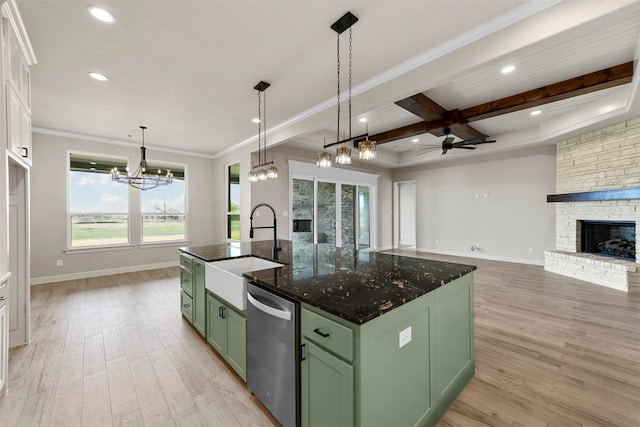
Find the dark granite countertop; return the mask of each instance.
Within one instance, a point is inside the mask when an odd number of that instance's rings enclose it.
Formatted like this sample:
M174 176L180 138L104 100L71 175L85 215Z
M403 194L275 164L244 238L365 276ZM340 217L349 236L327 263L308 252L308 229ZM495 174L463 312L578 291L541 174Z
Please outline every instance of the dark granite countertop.
M280 241L282 248L277 260L284 267L245 273L248 278L262 288L276 292L292 299L310 304L356 324L362 324L475 270L475 266L421 259L404 256L336 247L331 245L295 244L289 241ZM247 256L254 256L272 260L272 241L245 242L180 248L180 250L208 262Z

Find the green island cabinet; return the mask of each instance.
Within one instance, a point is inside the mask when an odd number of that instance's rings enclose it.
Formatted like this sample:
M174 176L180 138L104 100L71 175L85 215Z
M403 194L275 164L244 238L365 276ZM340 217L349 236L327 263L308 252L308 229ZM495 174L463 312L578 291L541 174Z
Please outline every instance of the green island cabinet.
M240 311L217 295L207 290L206 293L207 333L206 338L208 342L228 363L245 382L246 380L246 311Z
M418 298L361 325L357 325L314 307L302 303L301 312L301 423L303 427L373 426L434 426L457 397L474 373L473 306L473 275L470 273Z
M205 295L205 266L202 261L185 253L180 253L180 273L181 295L181 310L183 315L196 329L202 336L205 336L206 319L205 308L206 304Z

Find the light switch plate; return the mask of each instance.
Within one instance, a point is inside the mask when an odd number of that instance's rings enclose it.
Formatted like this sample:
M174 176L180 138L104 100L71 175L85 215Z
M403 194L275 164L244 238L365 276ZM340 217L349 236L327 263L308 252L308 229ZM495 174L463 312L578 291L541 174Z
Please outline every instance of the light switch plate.
M408 327L399 333L399 348L401 348L410 342L411 342L412 338L412 327Z

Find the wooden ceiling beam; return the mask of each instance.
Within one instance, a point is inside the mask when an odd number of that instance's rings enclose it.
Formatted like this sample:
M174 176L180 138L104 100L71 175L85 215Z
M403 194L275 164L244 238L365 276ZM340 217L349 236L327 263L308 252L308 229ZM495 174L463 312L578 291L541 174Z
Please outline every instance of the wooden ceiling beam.
M464 122L460 117L460 110L454 110L448 111L431 99L422 93L419 93L396 102L395 104L421 118L426 122L433 122L450 119L456 120L457 124L451 128L452 133L460 138L465 139L484 135ZM436 136L444 136L444 128L435 128L428 132Z
M633 77L633 61L546 86L462 110L453 110L447 111L445 116L435 120L428 120L370 136L377 144L381 144L430 132L435 134L445 127L451 127L453 133L462 139L462 130L456 128L457 132L453 131L456 126L468 126L466 123L493 117L537 106L617 86L631 82ZM441 107L424 95L428 102L417 94L413 96L397 102L398 105L417 115L412 109L416 111L425 112L434 105ZM468 137L482 136L479 132ZM438 112L432 110L432 115Z
M476 121L530 108L613 87L631 82L633 75L633 61L553 84L469 108L461 111L463 118L468 121Z

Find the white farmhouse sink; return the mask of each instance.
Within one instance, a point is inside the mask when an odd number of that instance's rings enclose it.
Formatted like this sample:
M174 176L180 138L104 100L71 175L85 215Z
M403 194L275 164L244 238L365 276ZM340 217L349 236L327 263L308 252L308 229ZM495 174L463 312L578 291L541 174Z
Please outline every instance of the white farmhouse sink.
M284 265L278 263L255 257L244 257L206 263L205 270L205 287L239 309L246 310L247 304L246 293L248 280L242 276L243 273L248 272L280 267Z

